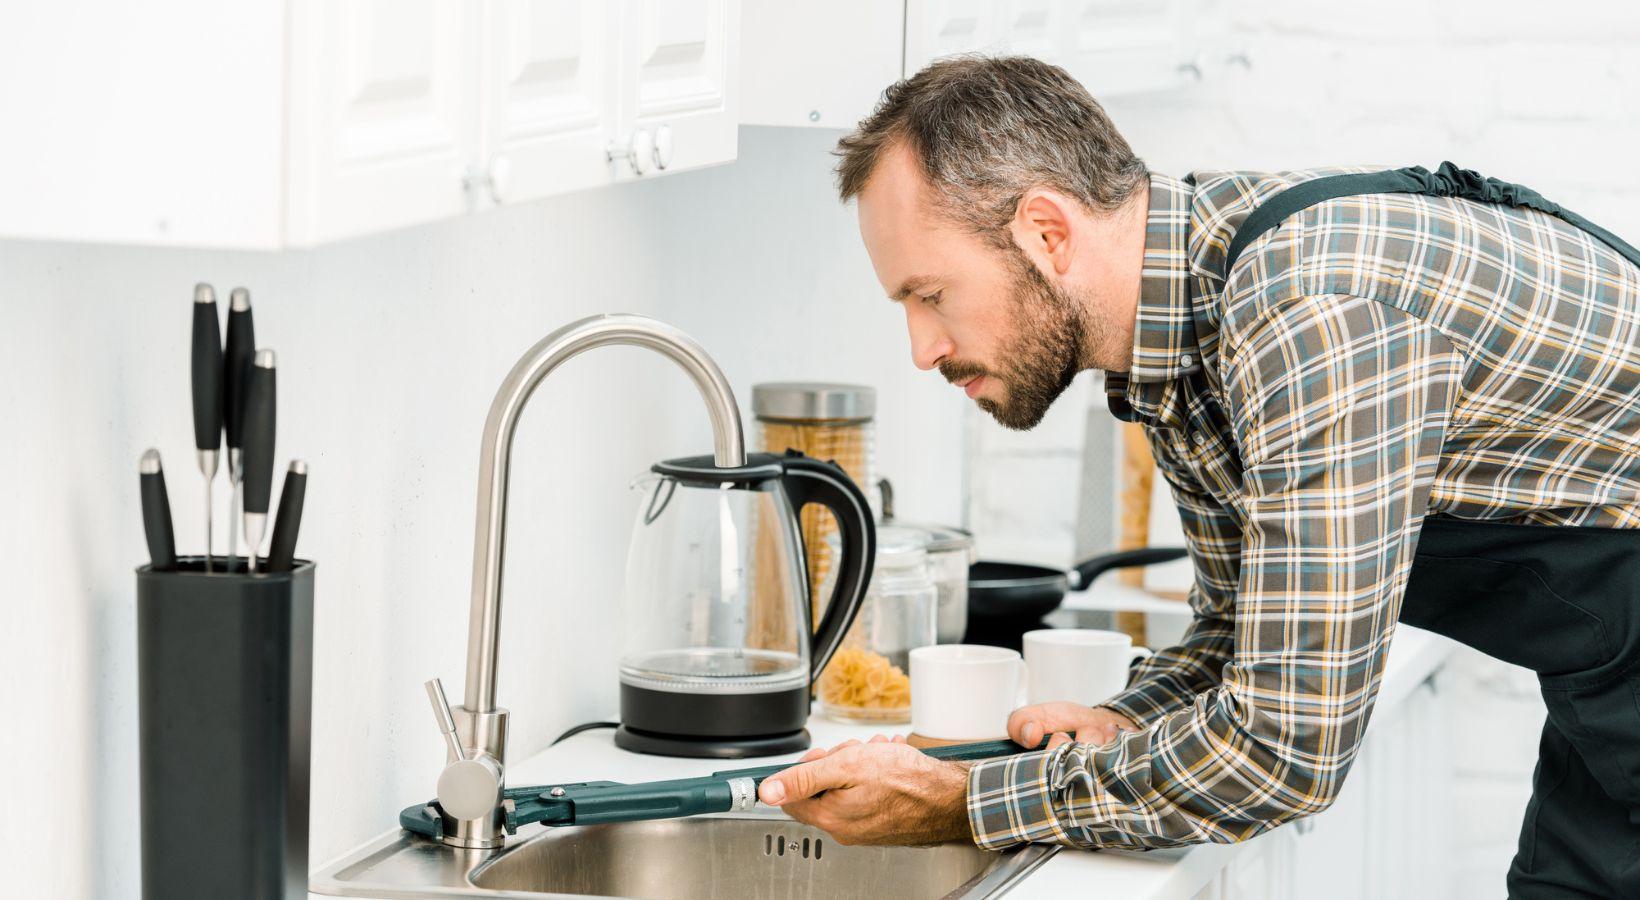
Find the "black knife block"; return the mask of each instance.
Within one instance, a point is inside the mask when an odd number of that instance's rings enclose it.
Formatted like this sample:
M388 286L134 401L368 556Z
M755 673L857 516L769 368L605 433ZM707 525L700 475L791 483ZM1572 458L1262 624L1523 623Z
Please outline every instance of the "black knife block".
M138 669L142 893L145 900L244 898L251 900L306 900L308 843L314 563L298 560L289 572L254 575L224 571L227 559L214 559L215 573L206 574L200 557L180 558L175 571L155 572L147 565L137 569Z

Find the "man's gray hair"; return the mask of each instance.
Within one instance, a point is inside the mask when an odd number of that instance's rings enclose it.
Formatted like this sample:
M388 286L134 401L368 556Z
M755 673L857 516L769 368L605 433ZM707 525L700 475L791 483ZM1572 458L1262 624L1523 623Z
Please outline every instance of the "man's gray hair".
M944 59L889 87L873 112L836 146L838 189L844 201L857 197L874 170L884 149L903 139L921 163L923 173L939 198L942 213L999 245L1012 245L1006 229L1026 191L1044 186L1076 198L1091 211L1111 211L1121 206L1147 179L1146 168L1087 90L1063 69L1028 57L961 56Z

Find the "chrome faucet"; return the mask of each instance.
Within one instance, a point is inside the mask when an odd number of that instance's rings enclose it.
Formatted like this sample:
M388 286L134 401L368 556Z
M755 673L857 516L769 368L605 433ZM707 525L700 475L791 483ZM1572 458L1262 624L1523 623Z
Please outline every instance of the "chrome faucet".
M715 465L734 468L745 465L744 431L733 393L720 368L693 339L667 323L636 315L616 314L588 317L556 330L532 347L511 369L492 402L484 430L480 467L464 704L450 709L435 678L426 687L447 742L447 763L437 785L444 843L465 849L499 848L505 839L504 766L508 711L495 705L508 477L512 442L519 416L535 389L558 365L592 348L609 345L639 346L654 350L680 365L699 389L713 425Z

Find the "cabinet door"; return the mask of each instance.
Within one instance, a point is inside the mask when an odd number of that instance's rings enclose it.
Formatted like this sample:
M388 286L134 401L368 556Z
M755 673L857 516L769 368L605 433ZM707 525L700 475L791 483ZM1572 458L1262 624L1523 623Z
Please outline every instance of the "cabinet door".
M1365 888L1373 866L1383 866L1389 861L1366 852L1371 842L1369 809L1373 792L1385 789L1374 768L1374 741L1369 737L1332 806L1319 814L1281 826L1277 832L1289 832L1293 843L1290 874L1294 897L1323 897L1353 900L1382 896Z
M611 166L617 180L732 161L736 157L738 124L735 91L739 21L739 0L623 0L619 28L622 51L619 72L620 118L616 142L626 146L640 129L652 138L641 145L637 166L618 159Z
M1179 0L1070 0L1066 14L1066 43L1060 63L1096 97L1173 88L1187 83L1180 67L1186 63L1188 24L1185 20L1185 4Z
M292 244L307 244L404 226L460 214L467 208L463 174L476 154L478 44L482 5L458 0L295 0L292 5L288 236Z
M1254 838L1241 848L1221 878L1224 900L1287 900L1288 896L1308 897L1313 895L1290 894L1291 855L1293 851L1294 837L1290 831L1278 828Z
M741 124L836 128L851 128L871 112L883 90L901 77L905 11L902 4L883 0L790 0L754 2L743 5L739 46L740 94L738 101Z
M479 192L478 204L525 201L608 183L610 176L605 149L615 130L615 27L607 0L491 0L484 28L482 103L484 141L483 158L488 178Z
M1006 50L996 34L997 10L991 0L906 0L906 33L905 74L909 76L940 57L970 52L998 53Z
M1066 5L1060 0L1003 0L996 8L995 32L998 44L1010 54L1025 55L1056 63L1064 56L1064 32L1062 20Z
M0 3L0 214L0 236L33 239L272 249L282 240L285 10L280 0L167 0L158 4L59 1Z

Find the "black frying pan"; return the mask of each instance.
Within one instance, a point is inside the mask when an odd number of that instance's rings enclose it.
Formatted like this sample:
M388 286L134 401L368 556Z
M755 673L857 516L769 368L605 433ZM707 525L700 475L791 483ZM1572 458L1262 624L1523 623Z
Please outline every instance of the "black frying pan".
M1037 621L1057 608L1068 590L1084 587L1107 570L1167 562L1185 557L1188 551L1182 547L1148 547L1106 554L1087 560L1069 571L1016 563L981 561L971 565L969 579L969 612L971 618Z

